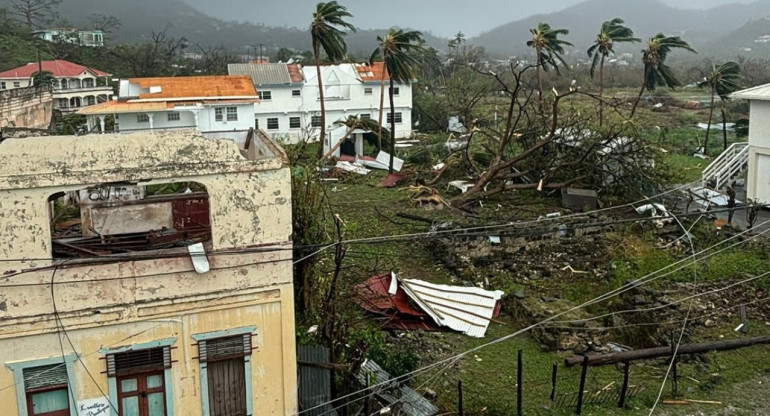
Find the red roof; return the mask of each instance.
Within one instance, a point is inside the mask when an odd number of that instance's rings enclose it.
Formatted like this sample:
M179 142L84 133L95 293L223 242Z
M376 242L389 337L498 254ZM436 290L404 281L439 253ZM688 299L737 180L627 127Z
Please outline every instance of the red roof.
M375 62L371 65L365 64L356 65L357 70L361 81L366 82L380 81L384 79L385 81L389 81L389 76L383 62Z
M52 73L54 77L60 78L63 77L76 77L87 71L89 71L96 76L102 77L111 76L111 74L98 70L86 67L78 64L63 60L54 60L52 61L42 61L42 67L43 71ZM34 73L38 72L39 67L37 61L32 63L0 73L0 78L30 78Z

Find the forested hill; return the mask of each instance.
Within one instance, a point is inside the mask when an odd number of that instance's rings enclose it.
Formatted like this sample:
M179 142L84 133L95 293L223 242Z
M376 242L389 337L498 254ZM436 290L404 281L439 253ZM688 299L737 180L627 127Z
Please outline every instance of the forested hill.
M530 35L529 29L534 27L540 22L545 22L556 28L567 28L571 33L563 38L574 44L579 50L584 50L593 42L602 22L617 17L623 18L628 26L632 28L637 36L644 39L661 32L671 36L680 36L689 42L704 55L712 55L734 54L738 52L721 45L721 41L729 35L732 39L729 48L734 48L738 45L753 45L756 33L744 33L738 30L751 20L770 15L770 0L762 0L747 4L732 4L704 10L686 10L668 6L657 0L589 0L575 6L553 13L533 16L503 25L470 40L473 44L485 47L489 52L508 55L526 53L527 48L525 44ZM639 45L625 46L627 50L636 52Z
M87 27L90 16L94 13L115 16L121 21L122 25L107 42L139 42L150 39L153 32L158 32L167 29L167 36L187 38L191 44L199 44L205 46L224 46L231 50L246 53L248 47L261 44L268 48L286 47L304 51L310 49L310 38L306 30L297 28L277 27L246 23L227 22L209 16L179 0L63 0L59 8L59 14L62 20L80 28ZM365 30L350 34L347 39L349 51L361 59L367 58L377 45L377 37L388 30ZM446 40L425 33L425 37L427 44L438 48L446 46ZM0 0L0 7L10 7L10 0ZM308 23L313 10L308 10Z

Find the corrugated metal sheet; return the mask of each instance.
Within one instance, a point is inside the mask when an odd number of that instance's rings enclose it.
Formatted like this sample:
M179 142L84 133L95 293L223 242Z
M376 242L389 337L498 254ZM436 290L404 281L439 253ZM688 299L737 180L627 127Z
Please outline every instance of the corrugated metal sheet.
M487 328L494 315L496 307L504 293L500 291L489 291L474 287L464 287L433 284L415 279L401 279L402 288L434 321L441 325L477 338L484 337Z
M302 414L308 416L337 415L330 404L315 408L315 407L323 403L328 403L331 399L331 372L330 370L308 365L298 364L299 380L298 379L299 390L299 405L301 410L312 409ZM298 361L312 363L329 363L330 359L330 354L328 349L320 346L298 346Z
M438 412L438 408L413 389L395 382L391 385L387 384L377 388L375 392L376 397L386 403L387 406L391 406L400 405L401 414L413 416L433 416ZM366 385L368 375L371 385L379 384L391 379L391 376L375 362L371 360L366 360L363 364L357 376L358 381L363 385Z
M276 63L269 63L265 64L228 64L228 73L231 75L246 75L250 76L255 86L266 85L287 85L292 84L292 80L286 64Z

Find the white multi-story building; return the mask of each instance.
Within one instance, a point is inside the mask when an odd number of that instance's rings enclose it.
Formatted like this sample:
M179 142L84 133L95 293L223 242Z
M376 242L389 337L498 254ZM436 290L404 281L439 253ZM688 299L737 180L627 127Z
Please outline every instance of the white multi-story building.
M32 86L34 75L39 72L41 68L44 73L50 73L53 77L53 91L54 109L64 113L73 112L85 107L108 101L113 94L113 90L109 83L111 74L64 60L35 62L0 73L0 90L8 90Z
M86 114L90 130L98 126L102 132L107 130L105 120L108 115L114 115L116 132L123 132L193 128L211 138L216 138L220 135L245 140L246 134L254 125L254 104L258 102L258 97L250 78L246 76L195 76L193 77L174 77L134 78L121 80L117 100L107 102L80 110L79 114Z
M258 91L260 101L255 107L255 124L274 138L284 142L295 143L301 140L317 139L321 125L321 110L316 67L280 63L266 64L230 64L227 69L231 75L249 75ZM354 116L377 119L380 106L381 82L385 82L383 124L389 124L390 112L388 96L389 78L382 62L373 65L361 64L343 64L322 66L321 73L323 82L327 129L333 127L334 123ZM409 137L412 133L412 84L396 84L394 91L394 101L397 138Z

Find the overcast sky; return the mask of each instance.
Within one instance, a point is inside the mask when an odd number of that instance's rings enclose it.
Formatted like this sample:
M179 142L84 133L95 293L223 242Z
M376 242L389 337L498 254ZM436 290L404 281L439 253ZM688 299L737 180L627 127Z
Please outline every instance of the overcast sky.
M471 37L500 25L535 14L552 12L580 3L585 0L339 0L354 16L353 22L357 27L381 29L393 26L407 27L431 32L437 35L448 37L453 35L459 30ZM182 0L213 16L227 20L260 22L270 26L289 26L304 27L308 24L317 0ZM661 0L665 3L680 8L707 8L716 5L739 2L751 2L747 0ZM614 0L619 3L628 0Z

